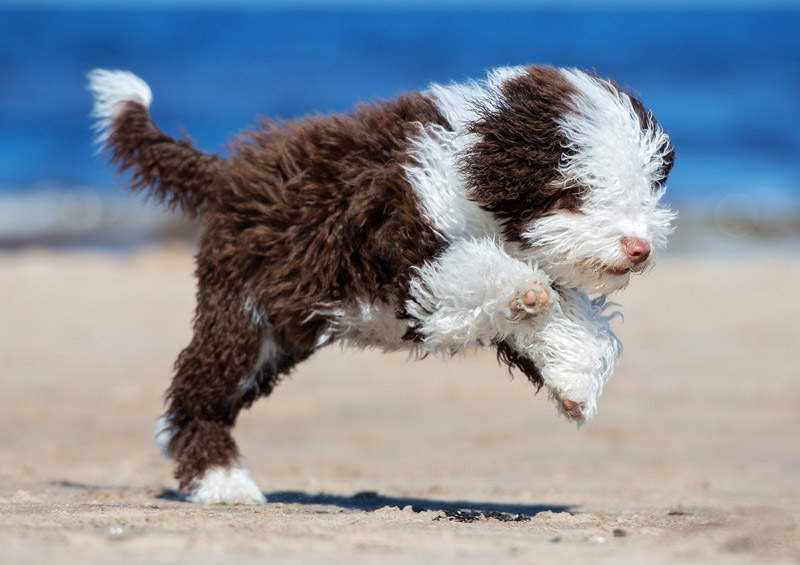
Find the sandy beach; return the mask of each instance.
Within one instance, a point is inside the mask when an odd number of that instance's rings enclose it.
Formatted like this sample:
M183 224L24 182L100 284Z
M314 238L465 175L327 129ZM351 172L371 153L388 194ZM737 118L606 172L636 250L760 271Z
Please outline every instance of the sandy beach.
M97 250L3 252L0 256L0 371L2 387L0 398L0 563L278 563L369 562L392 563L640 563L800 563L800 366L799 361L800 259L751 253L712 258L669 257L617 297L626 319L614 324L626 348L618 370L602 396L598 416L581 430L557 416L551 403L520 376L512 380L490 352L476 352L459 359L408 361L405 355L328 348L297 369L275 392L241 417L235 433L247 465L270 501L263 507L196 507L177 498L170 462L162 458L150 437L176 354L189 340L194 288L190 247L176 244L120 253Z

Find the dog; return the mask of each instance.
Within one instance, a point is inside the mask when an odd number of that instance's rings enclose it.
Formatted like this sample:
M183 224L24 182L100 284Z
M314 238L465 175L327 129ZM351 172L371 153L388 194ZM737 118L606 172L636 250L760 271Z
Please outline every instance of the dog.
M195 268L198 284L193 340L180 354L156 435L166 454L175 459L180 492L190 501L201 503L264 503L264 495L241 464L231 433L239 411L272 391L282 377L319 348L336 341L356 346L452 355L471 347L495 347L499 360L525 374L538 389L545 385L561 414L582 424L594 415L598 398L620 354L621 344L609 327L611 313L605 295L625 287L633 274L649 268L666 242L675 214L660 203L675 154L670 138L639 99L613 82L580 70L536 65L494 69L481 81L442 85L359 107L351 113L280 122L266 120L232 140L226 157L199 152L188 139L176 140L160 130L149 117L151 90L143 80L126 71L93 70L89 75L98 139L121 172L131 172L130 187L203 220Z

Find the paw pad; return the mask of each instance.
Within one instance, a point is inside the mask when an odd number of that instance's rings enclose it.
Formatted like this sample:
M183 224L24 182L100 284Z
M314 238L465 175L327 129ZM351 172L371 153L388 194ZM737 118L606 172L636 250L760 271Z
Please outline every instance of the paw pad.
M560 401L565 413L567 417L573 420L580 421L584 420L583 412L584 407L585 409L585 403L581 402L576 402L565 398L561 398Z
M509 308L512 314L519 316L538 314L550 306L551 300L550 293L544 286L535 283L532 287L522 293L521 296L514 297L509 304Z

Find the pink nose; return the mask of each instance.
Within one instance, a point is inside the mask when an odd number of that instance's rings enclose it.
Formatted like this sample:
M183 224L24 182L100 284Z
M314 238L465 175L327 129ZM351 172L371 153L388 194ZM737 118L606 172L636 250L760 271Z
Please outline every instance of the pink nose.
M651 248L648 242L639 238L631 237L622 240L622 244L623 250L628 259L635 264L639 264L647 259L651 251Z

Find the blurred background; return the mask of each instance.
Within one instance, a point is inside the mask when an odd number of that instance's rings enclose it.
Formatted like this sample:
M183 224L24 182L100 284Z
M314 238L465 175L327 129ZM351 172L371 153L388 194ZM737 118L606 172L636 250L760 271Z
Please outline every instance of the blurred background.
M139 563L304 562L338 562L423 563L575 563L800 563L800 429L797 322L800 316L800 2L687 0L484 2L467 5L446 0L319 2L147 0L0 0L0 463L0 563ZM94 67L129 69L147 80L155 93L151 113L160 127L176 137L186 131L204 151L223 153L231 136L255 123L258 115L290 119L316 113L347 112L357 104L444 82L481 78L488 67L541 62L592 69L639 93L673 138L678 154L666 197L681 215L666 261L618 296L626 317L612 322L626 349L594 420L577 433L521 375L510 383L491 351L471 352L462 358L405 363L406 354L322 350L237 422L236 435L247 465L273 503L259 510L194 508L177 500L170 463L162 460L150 438L176 354L191 340L193 223L128 193L93 145L86 73ZM482 518L470 524L452 521L438 510L447 507L485 514L499 510L525 517L522 522Z
M192 231L181 220L126 194L92 144L85 74L94 67L129 69L146 79L155 93L152 114L159 125L174 136L186 131L204 151L223 152L232 135L254 123L258 115L289 119L310 114L349 111L358 102L392 97L400 92L425 88L429 83L482 77L485 69L501 65L543 63L592 69L639 93L674 139L679 158L669 183L668 200L681 211L681 226L673 250L740 247L754 236L787 238L800 232L800 14L797 2L742 1L736 2L501 2L464 4L448 1L377 3L291 2L113 1L0 2L0 246L13 247L30 244L128 246L166 236L182 237Z

